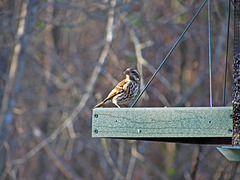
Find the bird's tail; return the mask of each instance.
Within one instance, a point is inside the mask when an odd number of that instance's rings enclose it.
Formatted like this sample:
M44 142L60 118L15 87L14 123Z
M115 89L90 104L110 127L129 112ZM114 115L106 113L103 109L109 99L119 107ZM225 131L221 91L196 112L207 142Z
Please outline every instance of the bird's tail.
M104 103L110 99L107 98L105 99L101 102L92 108L92 109L96 109L95 108L103 106Z
M103 104L106 102L103 101L101 102L92 108L92 109L96 109L95 108L103 106Z

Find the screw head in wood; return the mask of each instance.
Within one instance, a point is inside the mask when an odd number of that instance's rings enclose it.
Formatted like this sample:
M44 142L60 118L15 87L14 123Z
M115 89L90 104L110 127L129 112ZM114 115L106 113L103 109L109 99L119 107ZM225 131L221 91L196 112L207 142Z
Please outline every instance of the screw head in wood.
M94 131L95 134L98 134L98 130L96 128Z

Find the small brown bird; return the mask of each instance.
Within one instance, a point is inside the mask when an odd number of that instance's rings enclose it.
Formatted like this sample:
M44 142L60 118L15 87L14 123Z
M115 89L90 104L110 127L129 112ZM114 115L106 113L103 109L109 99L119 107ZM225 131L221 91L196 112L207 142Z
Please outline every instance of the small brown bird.
M125 70L124 73L126 76L126 78L117 84L117 85L109 94L106 99L105 99L94 107L93 109L99 107L103 106L103 104L110 102L111 102L117 106L119 108L121 107L118 105L125 105L132 100L135 99L138 94L140 90L140 88L141 78L139 73L136 69L132 68L129 68Z

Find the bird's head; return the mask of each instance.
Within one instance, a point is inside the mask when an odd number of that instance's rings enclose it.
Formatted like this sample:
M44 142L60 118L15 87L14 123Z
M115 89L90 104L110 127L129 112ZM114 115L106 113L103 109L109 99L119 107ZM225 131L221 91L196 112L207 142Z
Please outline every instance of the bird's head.
M126 79L127 78L134 81L140 81L140 75L138 71L134 68L129 68L125 70L124 73L126 75Z

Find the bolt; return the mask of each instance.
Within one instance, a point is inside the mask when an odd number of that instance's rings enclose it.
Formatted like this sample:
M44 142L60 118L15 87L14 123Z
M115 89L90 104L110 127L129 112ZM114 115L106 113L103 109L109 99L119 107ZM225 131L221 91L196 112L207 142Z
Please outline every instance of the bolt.
M139 129L138 128L138 133L141 133L143 131Z
M230 135L232 133L232 129L229 129L228 132Z
M98 114L95 114L94 117L97 118L98 118Z
M98 134L98 130L96 128L94 131L95 134Z

